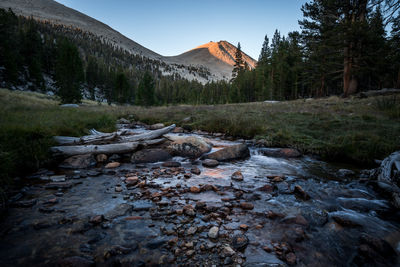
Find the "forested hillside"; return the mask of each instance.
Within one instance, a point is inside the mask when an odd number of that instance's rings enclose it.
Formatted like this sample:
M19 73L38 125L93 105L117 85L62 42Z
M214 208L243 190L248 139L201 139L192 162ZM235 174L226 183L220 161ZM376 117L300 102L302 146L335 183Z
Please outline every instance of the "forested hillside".
M79 29L67 27L15 16L11 11L1 10L0 38L1 54L0 62L2 87L20 86L32 90L48 91L50 88L61 96L63 91L78 90L73 99L63 97L65 102L80 101L82 91L87 98L110 102L152 105L177 104L181 103L194 104L216 104L273 100L283 100L334 95L348 96L361 91L376 89L400 87L400 19L397 12L400 5L397 1L382 0L341 3L315 0L305 4L302 9L305 18L299 22L302 32L294 31L283 37L277 29L272 38L265 36L257 67L252 70L242 61L240 43L235 58L234 78L230 81L211 82L202 86L199 82L186 80L176 74L170 77L161 75L171 67L162 62L131 54L104 41L99 37ZM75 87L67 86L66 90L62 90L62 77L72 77L65 69L56 67L67 66L67 62L62 62L62 51L65 41L76 50L80 59L75 62L77 79ZM209 74L206 69L192 67L194 72L203 73L205 78ZM147 100L140 99L145 95ZM47 82L54 80L55 84Z

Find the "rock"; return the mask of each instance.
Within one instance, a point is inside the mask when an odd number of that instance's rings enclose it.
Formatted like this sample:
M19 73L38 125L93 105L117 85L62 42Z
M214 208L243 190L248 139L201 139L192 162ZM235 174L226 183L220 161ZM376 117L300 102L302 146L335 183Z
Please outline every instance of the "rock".
M287 253L285 259L288 264L291 265L295 265L296 263L296 257L294 253L293 252L289 252L288 255Z
M128 119L122 118L121 118L117 120L117 123L120 124L130 124L131 123Z
M219 232L219 228L216 226L212 226L214 227L211 227L208 233L208 237L211 239L216 239L218 236Z
M287 224L297 224L305 226L308 226L308 221L301 215L299 214L295 216L288 216L282 219L281 222Z
M200 188L196 187L198 186L193 186L191 187L190 188L190 192L193 193L199 193L200 192Z
M107 169L116 168L120 166L121 164L118 162L111 162L107 164L106 164L105 168Z
M180 162L172 161L167 161L161 164L163 165L161 166L166 167L170 167L168 168L177 167L181 167L181 163Z
M37 202L37 200L36 199L32 199L30 200L20 201L11 203L12 208L13 207L22 208L26 208L34 206Z
M338 212L334 212L330 213L330 215L334 221L341 225L345 227L358 227L362 226L361 222L362 218L357 216L356 214L346 212L342 211L336 211Z
M284 181L284 178L281 176L277 176L273 177L271 181L275 183L279 183Z
M240 207L245 210L250 210L254 209L254 205L251 203L246 202L242 202L241 204L240 202Z
M57 266L64 267L88 267L95 266L95 263L91 260L87 259L83 257L77 256L71 256L73 257L68 257L63 259L58 262Z
M243 173L242 175L241 171L237 171L235 172L231 175L231 179L234 180L239 181L243 181Z
M165 127L166 126L162 123L159 123L151 125L149 127L150 130L157 130Z
M190 173L185 173L184 176L184 178L188 179L191 178L192 174Z
M191 257L195 254L195 250L189 250L185 253L187 257Z
M183 212L184 214L192 217L196 216L196 213L192 205L187 205L183 207Z
M188 235L192 235L196 233L197 231L197 227L196 226L192 226L187 230L186 234Z
M169 154L166 150L160 149L145 149L136 152L132 154L131 161L133 163L137 163L135 164L142 163L151 163L165 161L169 160L172 157L170 153Z
M202 163L203 166L212 168L218 166L219 164L220 163L216 160L210 159L205 159Z
M250 152L246 144L239 144L237 145L229 146L207 155L203 158L210 159L221 161L228 161L238 159L242 159L246 158L250 156Z
M167 137L173 141L168 147L174 155L179 156L186 157L194 159L199 157L205 153L209 152L211 150L212 146L206 142L203 138L194 136L184 137L169 136Z
M66 180L66 176L64 175L53 175L55 176L51 176L49 177L51 181L56 182L65 182Z
M194 175L198 175L202 173L201 172L199 168L197 167L192 167L191 169L191 173L196 174Z
M346 169L339 169L337 173L338 173L338 176L343 177L354 177L355 173L354 171Z
M115 188L115 192L122 192L123 190L122 186L116 186Z
M221 253L223 254L221 256L225 258L226 257L230 257L234 255L235 255L235 251L228 245L224 246Z
M96 225L101 223L102 221L103 223L104 217L103 215L96 215L89 219L89 222L93 224L97 224Z
M249 227L247 226L249 225L243 224L242 224L239 226L241 230L247 231Z
M241 234L237 234L239 235L235 235L232 239L232 242L231 242L234 249L238 250L242 250L246 248L249 242L248 238L245 235Z
M109 211L105 214L104 213L104 218L108 220L110 220L124 215L128 212L132 210L132 206L126 203L124 203L117 206L113 209Z
M328 222L328 213L325 211L316 207L310 206L310 207L303 209L302 214L308 222L309 222L310 226L320 227L324 225Z
M307 192L306 193L300 185L296 185L294 188L294 193L296 196L297 197L303 200L309 200L310 198L310 197Z
M266 184L263 186L256 189L259 191L270 193L273 192L274 187L272 187L274 186L270 184Z
M107 155L103 154L98 154L96 157L96 161L100 163L102 163L106 161L107 161L108 158Z
M283 148L281 149L268 149L262 150L263 155L271 157L290 158L294 158L301 157L302 155L298 150L289 148Z
M137 184L139 180L137 176L133 176L131 177L127 177L124 182L125 182L128 187L131 186L133 186Z
M171 132L174 133L183 133L184 131L185 130L181 127L175 127L175 129Z
M383 200L371 199L371 200L363 198L346 198L340 197L337 200L343 208L350 209L358 211L367 212L371 210L378 211L383 211L389 209L389 206L387 202Z
M83 155L77 155L70 157L66 159L61 163L59 167L61 168L74 169L82 169L92 167L96 165L96 161L93 155L91 154L87 154Z
M366 244L375 250L375 251L384 256L389 257L393 256L397 254L395 250L393 248L386 240L374 237L365 233L363 233L360 237L360 242L364 244Z

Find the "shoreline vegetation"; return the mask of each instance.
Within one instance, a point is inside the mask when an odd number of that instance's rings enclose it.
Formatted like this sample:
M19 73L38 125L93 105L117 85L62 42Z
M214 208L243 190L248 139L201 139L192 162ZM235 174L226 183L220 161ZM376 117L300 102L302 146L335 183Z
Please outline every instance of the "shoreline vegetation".
M212 105L184 105L151 107L102 105L92 101L84 101L79 108L60 108L58 98L38 93L15 91L0 88L0 107L2 115L0 119L0 159L1 185L10 184L15 177L21 177L49 164L52 158L48 148L54 144L52 137L56 135L77 136L87 134L89 129L94 128L99 131L108 132L115 130L116 119L124 118L149 124L157 123L174 124L188 130L200 130L212 133L222 133L231 138L253 139L259 144L269 147L289 147L298 149L303 153L318 156L324 160L355 164L362 166L372 166L375 159L382 159L400 148L400 97L395 95L364 98L345 98L333 97L276 102L277 103L258 102L238 104Z

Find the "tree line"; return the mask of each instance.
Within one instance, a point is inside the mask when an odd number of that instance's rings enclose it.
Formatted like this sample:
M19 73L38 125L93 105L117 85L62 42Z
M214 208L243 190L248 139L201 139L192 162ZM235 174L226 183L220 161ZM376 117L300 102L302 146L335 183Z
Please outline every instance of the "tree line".
M271 39L266 35L256 68L251 71L243 60L239 42L235 56L235 63L230 81L210 82L204 85L196 81L189 81L176 74L167 76L162 75L160 69L168 70L172 67L162 62L131 54L93 34L73 28L16 16L12 11L0 10L0 73L2 86L23 84L28 84L30 90L44 90L46 77L52 77L56 83L56 92L64 102L79 102L83 93L87 93L86 98L97 99L100 94L108 102L135 104L139 105L194 104L217 104L273 100L287 100L300 98L336 95L348 96L356 92L387 87L400 88L400 18L398 14L400 2L392 0L312 0L301 7L304 17L300 22L301 32L293 31L283 37L277 29ZM201 76L206 76L208 71L195 68L191 71L199 72Z

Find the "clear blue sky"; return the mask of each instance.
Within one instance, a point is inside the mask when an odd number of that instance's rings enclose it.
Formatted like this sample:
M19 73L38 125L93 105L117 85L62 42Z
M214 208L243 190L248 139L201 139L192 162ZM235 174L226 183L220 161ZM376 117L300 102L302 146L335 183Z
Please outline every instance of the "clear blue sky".
M212 41L226 40L235 45L240 41L243 51L257 60L259 55L265 34L269 36L270 40L276 28L284 35L291 31L300 29L297 21L302 18L301 6L308 1L304 0L112 0L56 0L60 3L77 10L105 23L134 41L164 56L178 55L199 45Z

